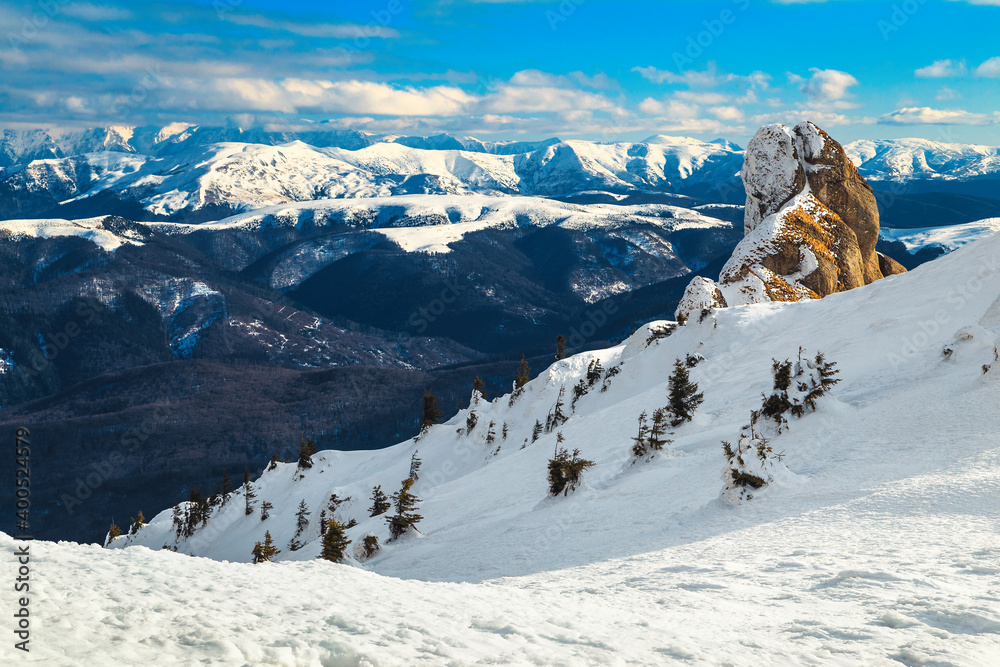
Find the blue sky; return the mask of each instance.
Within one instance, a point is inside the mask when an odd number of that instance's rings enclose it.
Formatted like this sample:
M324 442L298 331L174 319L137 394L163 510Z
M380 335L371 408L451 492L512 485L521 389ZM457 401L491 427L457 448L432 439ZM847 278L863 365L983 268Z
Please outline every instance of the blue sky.
M484 138L543 138L638 139L658 133L744 140L762 123L810 118L843 140L909 136L1000 145L1000 0L935 0L778 2L753 0L631 2L624 0L376 0L372 2L276 2L269 0L203 0L161 3L37 1L29 3L0 2L0 126L69 128L108 125L155 125L176 122L300 128L315 125L383 133L475 135Z

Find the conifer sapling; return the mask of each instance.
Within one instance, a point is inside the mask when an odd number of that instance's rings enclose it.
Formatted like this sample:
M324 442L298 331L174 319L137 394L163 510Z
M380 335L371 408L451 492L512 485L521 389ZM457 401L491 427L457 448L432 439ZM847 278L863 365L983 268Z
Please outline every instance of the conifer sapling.
M313 465L312 457L317 451L315 443L309 438L303 437L302 441L300 442L298 456L298 470L303 470L311 468Z
M694 411L700 406L704 399L703 394L698 392L698 385L690 381L690 377L685 363L678 358L675 362L674 371L669 378L668 401L668 408L672 414L671 426L676 427L692 419Z
M594 466L596 462L580 458L580 449L574 449L571 455L565 448L559 446L565 441L561 432L557 436L556 450L553 457L548 463L549 494L553 496L566 495L575 490L581 479L584 471Z
M415 450L411 457L410 467L409 472L409 477L413 478L415 481L419 480L419 470L422 464L421 459L417 457L418 451Z
M392 500L396 510L396 514L386 517L392 539L397 539L411 529L415 529L416 524L424 517L416 513L417 505L420 500L411 491L414 481L411 477L402 481L400 491L392 495Z
M120 528L113 522L112 522L110 526L105 546L109 544L115 539L120 536L122 532Z
M351 540L347 539L345 531L345 527L334 518L329 518L323 528L322 543L320 558L333 562L337 562L341 561Z
M274 545L270 532L266 530L264 543L256 542L254 548L252 549L253 563L270 562L274 556L281 552Z
M422 416L420 428L421 435L424 433L434 425L442 423L444 418L444 414L438 398L429 389L424 391L422 406Z
M383 514L391 508L391 504L388 498L381 489L380 485L376 485L373 490L372 497L371 496L372 505L369 509L370 517L378 516Z

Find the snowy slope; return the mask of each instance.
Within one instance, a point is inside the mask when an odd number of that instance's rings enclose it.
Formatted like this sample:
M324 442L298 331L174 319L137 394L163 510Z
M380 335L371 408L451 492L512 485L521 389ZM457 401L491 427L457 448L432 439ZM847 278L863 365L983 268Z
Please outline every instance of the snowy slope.
M492 651L498 634L507 662L637 662L651 665L667 659L753 664L765 659L785 664L819 662L984 665L1000 656L1000 545L995 518L1000 514L1000 411L1000 237L994 235L901 276L819 300L725 308L650 345L645 327L619 347L569 358L542 372L511 405L506 396L477 406L478 424L471 436L462 435L466 411L419 439L376 452L320 452L313 468L298 476L294 464L280 464L257 481L258 498L274 503L272 517L245 516L239 493L188 541L175 542L168 511L113 547L136 544L243 562L267 528L283 550L277 565L178 565L203 597L225 596L233 582L267 572L260 596L277 595L275 618L302 605L304 595L332 620L295 625L291 665L356 653L371 661L473 661ZM840 363L842 382L819 407L772 441L784 459L773 484L735 508L721 500L723 459L719 441L734 439L770 384L771 358L794 358L800 345ZM348 534L356 541L369 532L387 540L383 517L366 517L372 485L395 491L417 449L424 463L415 490L421 496L422 534L391 543L363 566L377 574L465 585L400 582L314 561L318 552L316 515L331 493L353 497L337 514L360 521ZM582 397L561 429L568 444L597 462L581 490L566 498L546 497L545 464L555 445L555 431L530 442L533 423L547 418L561 387L572 388L595 357L621 371ZM706 397L693 423L676 428L669 448L651 462L632 464L628 451L639 412L664 405L669 365L690 352L706 358L691 371ZM266 618L236 633L219 620L210 622L197 650L238 663L278 649ZM80 573L106 568L127 579L129 568L175 567L178 556L127 549L123 555L85 556L66 546L50 547L54 563L78 558ZM154 584L149 602L130 602L150 618L178 619L183 598L171 586ZM313 513L303 550L289 552L296 505L304 499ZM489 421L494 421L496 443L485 443ZM121 601L96 602L110 613ZM371 638L387 634L401 639L374 643ZM129 650L150 650L133 638Z
M889 481L940 458L954 459L955 451L927 452L928 461L907 459L903 469L866 470L870 461L886 459L887 453L936 442L936 436L924 432L929 416L917 416L934 400L956 408L955 421L968 420L956 406L997 391L996 373L983 375L981 365L992 363L1000 325L1000 237L993 237L918 269L912 277L894 277L867 288L801 304L767 304L718 310L709 321L680 328L672 337L646 348L647 330L640 330L623 346L595 353L606 367L623 364L605 392L594 391L581 398L564 430L568 442L596 460L603 481L576 500L612 511L623 488L646 492L680 474L675 499L668 505L678 519L714 522L727 515L710 511L720 493L718 440L734 437L770 383L770 359L792 357L800 346L824 352L842 367L844 380L827 408L832 424L818 414L797 422L778 440L798 484L809 484L811 490L771 489L774 496L806 496L795 501L761 501L799 508L825 486L862 476L864 486ZM534 420L544 421L562 386L568 392L586 370L589 354L557 363L528 385L525 395L510 406L504 397L478 408L479 426L471 438L456 433L468 416L463 412L419 441L376 452L324 452L321 463L296 482L294 465L282 466L261 478L262 496L286 514L269 526L279 543L288 541L289 518L301 498L318 509L331 491L357 500L344 514L359 519L358 534L377 529L381 521L365 519L362 506L376 483L391 491L407 473L410 454L419 448L426 470L416 489L425 496L426 539L388 553L375 565L378 571L434 578L478 578L480 567L465 560L486 541L521 543L560 512L560 504L544 500L544 463L552 449L554 433L529 444ZM708 360L691 371L707 397L696 423L678 429L674 453L646 469L625 471L622 466L637 415L663 405L668 367L675 357L697 352ZM258 522L239 519L225 531L206 529L225 539L196 540L191 551L231 560L249 560L249 550L261 529ZM150 523L137 542L156 547L173 543L168 512ZM520 573L538 564L505 561L491 566L491 575ZM622 541L632 544L646 531L638 524L625 521L618 528ZM499 454L484 444L488 422L494 420ZM845 439L835 455L812 441L820 432L824 443ZM982 285L959 300L950 292L978 280ZM935 431L958 426L934 410ZM867 420L896 413L909 415L910 423L883 418L880 425ZM926 325L942 307L948 307L946 324ZM984 429L1000 419L1000 414L975 415ZM413 570L414 551L436 554ZM494 520L497 525L465 547L459 546ZM968 326L974 338L955 344L959 330ZM957 345L951 359L942 358L942 348ZM920 344L912 355L904 344L912 338ZM608 544L586 545L600 555ZM508 439L499 440L503 422L508 425ZM995 446L972 440L961 447ZM317 544L300 552L313 558ZM852 461L840 461L845 450L852 453Z
M540 227L555 225L577 230L610 229L626 224L649 224L671 230L719 227L729 227L729 223L688 208L659 204L618 206L597 204L579 205L532 197L503 197L431 195L400 195L402 196L347 200L322 200L266 207L213 222L196 225L177 223L150 223L150 227L169 234L184 234L237 228L252 231L273 227L342 225L364 229L374 229L397 241L407 250L448 252L447 243L461 238L465 233L488 228Z
M910 253L915 253L926 248L938 247L947 252L952 251L969 243L991 236L1000 230L1000 218L992 218L958 225L923 229L899 229L881 228L880 236L887 239L902 242Z
M139 235L124 230L112 231L104 226L105 217L88 219L74 220L47 219L37 220L12 220L0 221L0 231L8 232L13 237L29 237L48 238L66 236L74 236L86 239L106 251L113 252L124 244L142 245Z

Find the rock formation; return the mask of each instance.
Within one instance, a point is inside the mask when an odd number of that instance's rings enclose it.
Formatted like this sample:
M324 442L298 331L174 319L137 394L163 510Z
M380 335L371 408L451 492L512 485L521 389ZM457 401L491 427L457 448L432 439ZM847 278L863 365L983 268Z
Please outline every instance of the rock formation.
M869 284L888 275L905 272L904 267L875 251L879 230L879 211L871 188L848 158L840 144L811 122L802 122L793 129L777 124L761 127L747 147L741 175L747 195L744 219L744 236L720 274L718 284L700 277L692 280L676 312L688 319L705 309L771 301L791 301L821 297Z

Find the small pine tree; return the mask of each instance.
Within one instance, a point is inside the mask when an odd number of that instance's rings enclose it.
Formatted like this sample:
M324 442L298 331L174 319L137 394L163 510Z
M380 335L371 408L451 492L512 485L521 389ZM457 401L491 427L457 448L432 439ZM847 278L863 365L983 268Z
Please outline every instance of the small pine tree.
M548 472L549 492L551 496L566 495L575 490L581 479L584 471L594 466L596 462L580 458L580 449L574 449L572 454L557 444L554 456L548 463ZM562 433L557 433L557 443L563 443Z
M248 469L245 469L244 476L245 515L250 516L254 510L254 501L257 494L250 480L250 473Z
M818 351L812 364L806 362L812 372L810 376L808 385L802 384L805 389L805 395L801 400L801 407L798 412L793 409L793 413L800 418L805 411L816 411L816 401L827 393L834 386L841 381L833 377L839 373L834 362L826 362L824 354Z
M563 360L566 356L566 337L560 334L556 338L556 349L555 360Z
M611 379L619 374L621 369L621 365L620 363L611 367L606 371L602 385L601 390L602 393L606 392L609 388Z
M478 423L478 417L475 410L470 410L466 422L466 433L467 435L472 433L476 427Z
M309 527L309 520L308 518L311 513L308 509L305 499L302 499L298 508L296 516L296 530L295 537L299 536Z
M557 397L557 401L548 415L545 430L548 433L554 430L563 424L568 420L568 416L563 411L564 404L565 386L562 386Z
M261 505L261 521L264 521L268 519L270 515L270 510L273 509L273 505L267 501L263 501Z
M187 521L184 532L186 537L190 537L199 526L204 526L210 517L211 511L211 505L208 499L203 496L198 488L192 488L189 494L189 501L187 515Z
M254 564L271 561L280 551L275 547L270 532L266 530L264 543L256 542L252 550L253 562Z
M113 540L120 536L122 532L115 522L112 522L109 529L108 535L106 541L105 546L109 545Z
M474 384L472 398L473 396L471 403L475 403L481 400L488 400L485 391L485 382L477 375L474 380Z
M367 560L373 557L381 548L377 536L369 534L364 537L359 550L356 551L356 555L360 557L361 560Z
M679 358L675 360L674 371L669 378L668 407L673 416L671 426L676 427L691 420L694 412L704 399L703 394L698 392L698 385L690 381L690 377L686 365Z
M444 418L444 414L440 405L439 399L429 389L424 391L422 407L422 416L420 429L421 435L434 425L442 423Z
M228 474L228 472L224 471L221 490L223 496L227 496L233 493L234 489L232 482Z
M298 456L298 469L299 471L311 468L313 465L312 457L317 451L315 443L309 438L303 437L302 441L300 442Z
M664 438L668 421L668 414L669 412L667 408L660 408L654 411L653 417L648 436L648 443L649 449L653 452L659 452L668 444L672 443L672 440Z
M772 420L780 426L785 422L784 414L790 410L792 406L789 396L792 378L792 363L787 360L782 362L772 359L773 390L771 395L764 398L760 412L764 416Z
M646 423L647 417L647 411L642 411L638 418L638 432L636 437L632 438L634 444L632 448L632 453L635 458L641 458L647 456L647 442L648 428Z
M491 420L488 427L487 435L486 440L486 444L493 444L495 441L495 421Z
M507 441L506 440L508 436L508 425L505 421L502 426L502 436L501 436L503 441Z
M589 389L585 380L581 378L573 388L573 393L571 403L571 410L575 412L575 408L578 401L581 398L587 393Z
M531 442L533 443L537 441L543 431L543 427L539 420L536 421L532 430L532 435Z
M320 558L333 562L337 562L341 561L348 546L352 541L347 539L344 526L338 522L335 518L328 519L323 529L322 546Z
M588 370L586 376L587 384L588 388L592 388L601 378L603 374L603 368L599 359L593 359L588 366Z
M525 355L522 354L515 381L515 391L520 391L530 380L530 372L531 368L526 360Z
M419 480L419 470L422 464L421 459L417 455L419 451L415 450L411 457L410 467L409 472L409 477L413 478L415 481Z
M271 455L272 456L267 467L267 471L272 471L277 468L278 460L277 453Z
M172 523L175 534L175 540L179 539L184 529L184 526L186 522L186 518L179 504L175 504L172 509Z
M130 518L128 522L128 535L134 535L139 532L139 529L146 525L146 518L142 514L142 510L139 510L139 516L135 518Z
M376 485L373 490L372 497L371 496L372 505L369 509L370 517L378 516L383 514L391 508L391 504L388 498L381 489L380 485Z
M411 477L403 480L400 491L391 496L396 510L396 514L386 517L392 539L397 539L414 527L423 517L416 513L417 505L420 500L411 491L414 481Z
M788 423L784 414L789 413L798 418L802 418L807 412L816 411L817 401L840 381L834 377L839 373L834 362L827 362L823 354L818 352L813 360L803 359L804 348L800 348L798 358L794 363L788 360L781 362L774 360L772 364L773 386L772 395L764 397L760 414L778 424L779 432Z
M769 440L757 428L757 423L762 413L758 411L752 411L750 425L743 427L735 448L727 441L722 442L723 451L727 460L724 478L725 482L724 495L732 503L752 499L755 491L769 484L773 480L770 472L776 464L781 462L784 454L774 453Z

